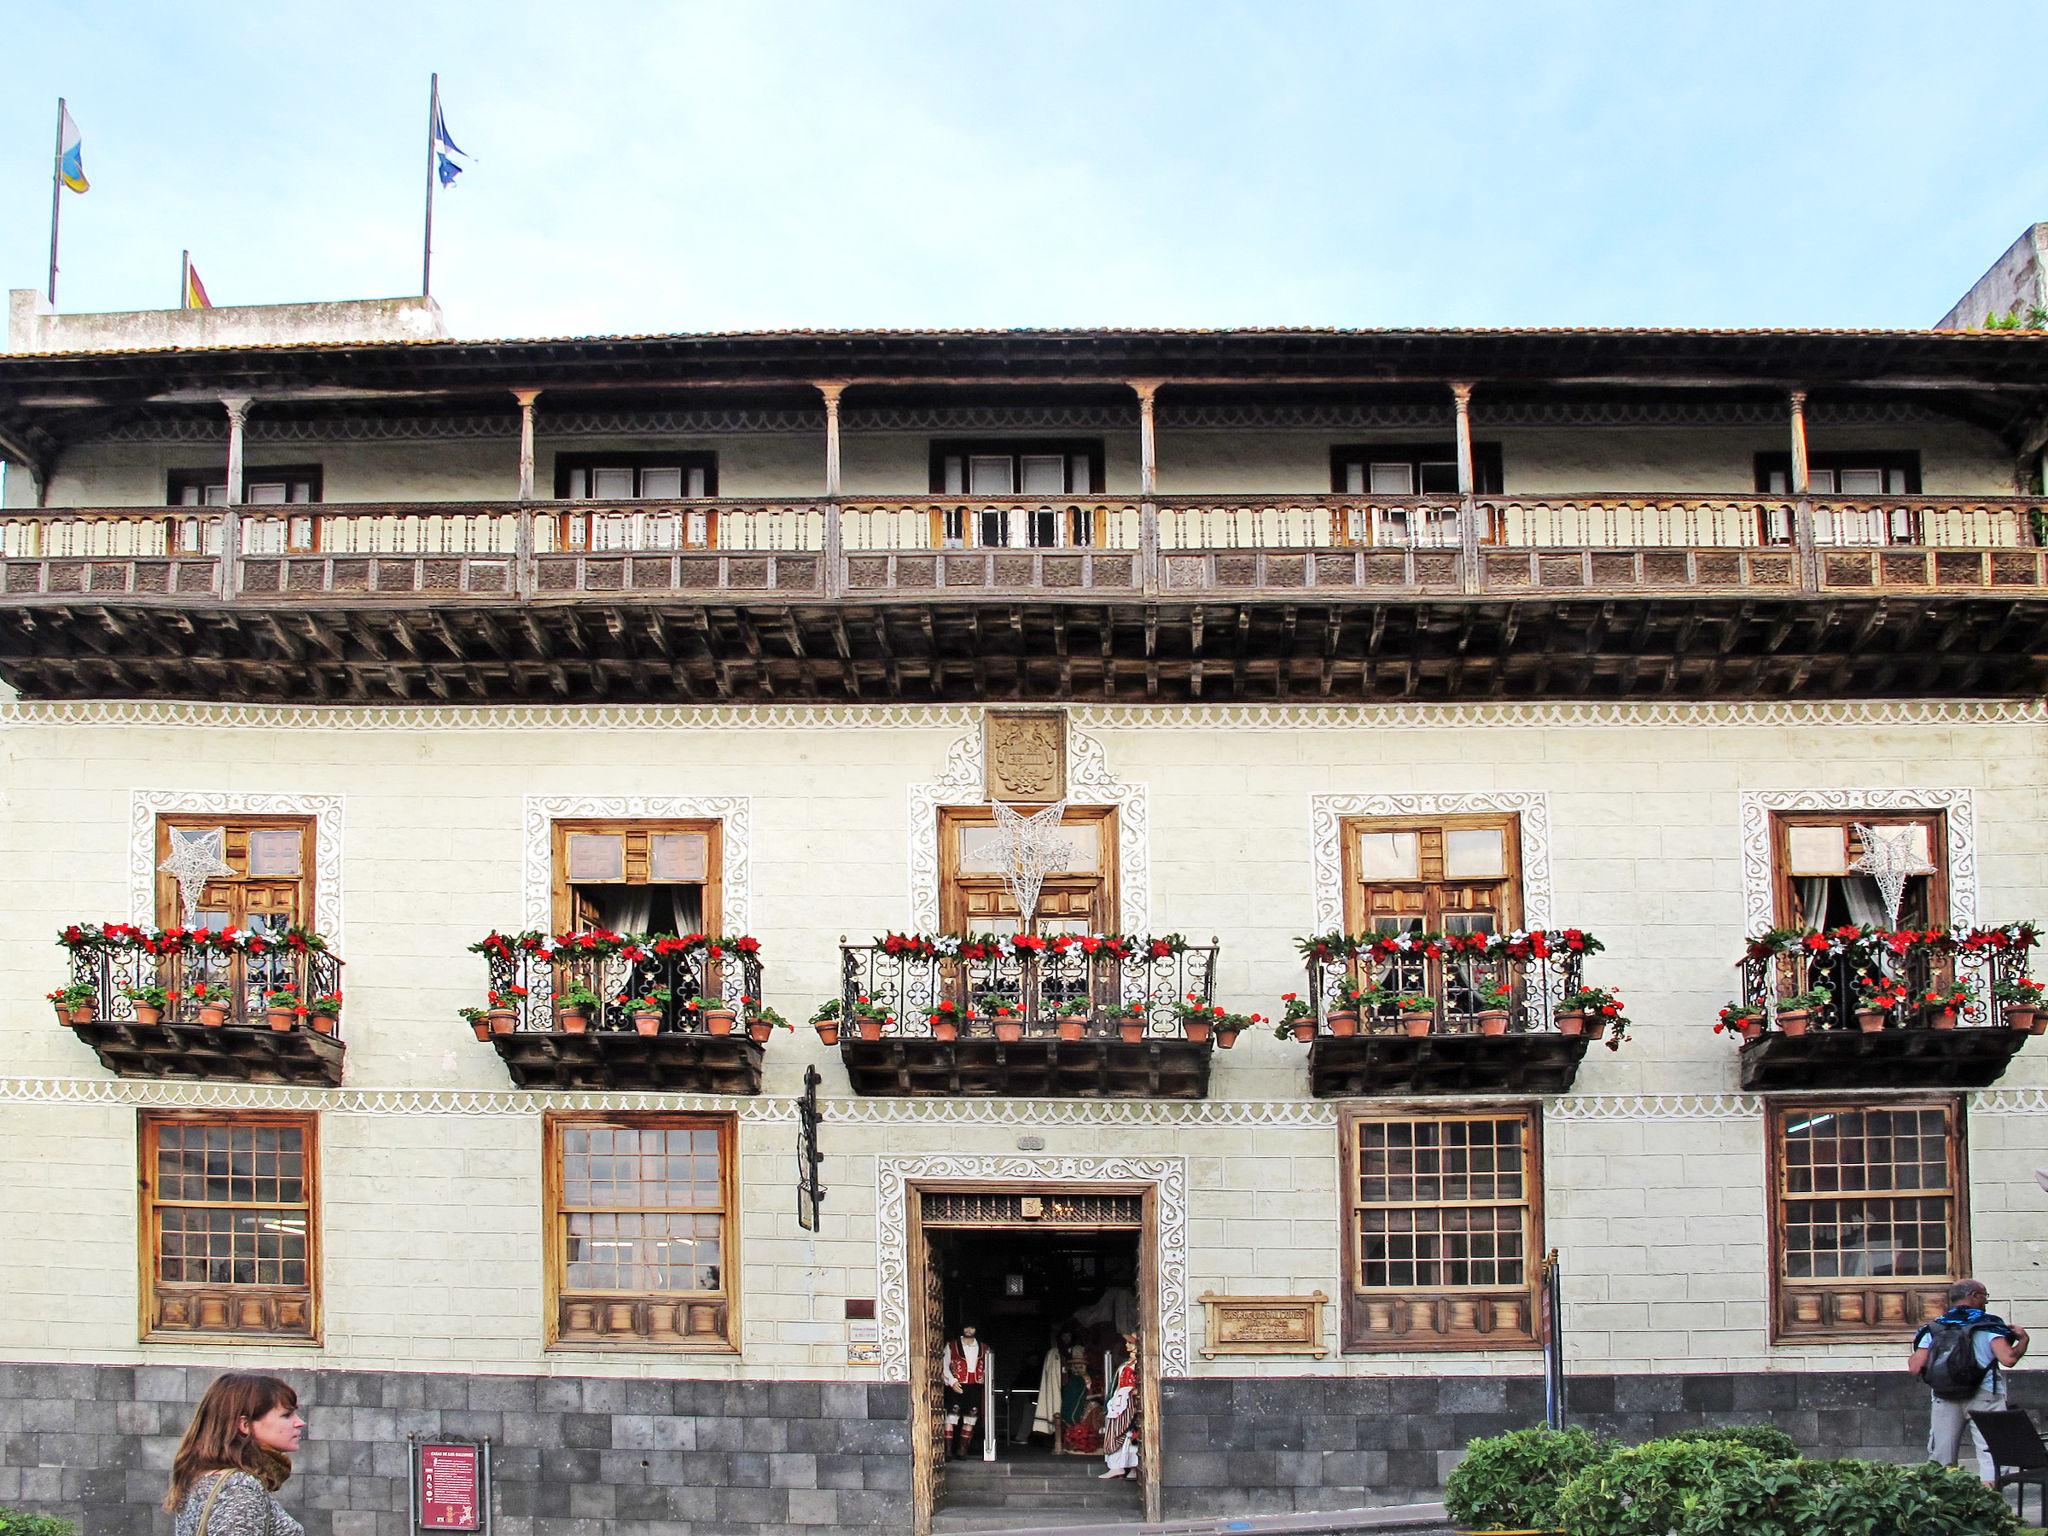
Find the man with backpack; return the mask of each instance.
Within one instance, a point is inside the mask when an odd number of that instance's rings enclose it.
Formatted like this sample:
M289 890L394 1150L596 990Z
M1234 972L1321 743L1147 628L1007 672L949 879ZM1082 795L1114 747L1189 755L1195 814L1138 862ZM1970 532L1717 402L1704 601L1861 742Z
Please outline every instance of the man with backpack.
M1987 1312L1988 1288L1974 1279L1957 1280L1948 1290L1949 1309L1916 1333L1908 1369L1925 1380L1933 1396L1928 1459L1944 1467L1956 1463L1966 1427L1974 1442L1981 1473L1987 1484L1994 1480L1997 1470L1988 1448L1970 1420L1969 1413L2003 1410L2008 1406L2004 1371L2015 1365L2028 1350L2028 1332Z

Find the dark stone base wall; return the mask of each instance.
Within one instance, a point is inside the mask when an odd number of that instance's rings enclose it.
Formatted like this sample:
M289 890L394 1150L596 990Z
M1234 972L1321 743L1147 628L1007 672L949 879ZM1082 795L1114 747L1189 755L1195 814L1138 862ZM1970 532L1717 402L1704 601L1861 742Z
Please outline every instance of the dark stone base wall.
M1162 1383L1164 1513L1168 1518L1326 1510L1437 1498L1468 1440L1542 1422L1543 1382L1525 1377L1303 1378L1176 1378ZM1568 1422L1632 1442L1708 1425L1771 1423L1784 1430L1812 1457L1859 1457L1912 1463L1924 1458L1930 1401L1925 1387L1901 1371L1573 1377L1568 1384ZM2024 1370L2009 1383L2012 1404L2042 1414L2048 1395Z
M825 1529L901 1533L911 1528L907 1387L883 1384L477 1376L304 1370L285 1357L272 1368L299 1390L309 1431L281 1499L312 1536L406 1536L406 1434L491 1440L497 1536L736 1536ZM161 1536L170 1521L159 1509L174 1448L216 1367L0 1364L0 1505L77 1520L82 1536Z

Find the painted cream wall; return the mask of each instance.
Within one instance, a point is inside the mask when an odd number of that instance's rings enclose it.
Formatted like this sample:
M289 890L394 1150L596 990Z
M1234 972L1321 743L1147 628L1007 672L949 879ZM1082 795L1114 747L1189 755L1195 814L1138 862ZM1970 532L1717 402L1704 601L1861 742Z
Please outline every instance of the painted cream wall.
M1479 439L1501 443L1506 491L1529 495L1587 492L1746 493L1752 489L1754 455L1786 449L1786 435L1768 428L1667 427L1489 428L1482 418L1474 428ZM500 440L465 438L433 443L273 442L254 427L246 452L251 465L321 463L325 498L332 503L510 500L517 489L517 431ZM1165 427L1158 438L1159 488L1163 494L1326 493L1330 487L1330 453L1335 445L1410 442L1440 434L1413 431L1205 430ZM737 432L713 435L564 437L546 432L544 414L536 439L536 488L550 496L558 454L603 451L716 451L721 495L735 498L811 497L823 493L822 432ZM1924 490L1931 495L2012 495L2014 461L1992 434L1955 424L1871 427L1831 424L1822 413L1809 431L1812 450L1916 449L1922 456ZM218 444L96 444L75 448L52 478L51 506L160 506L169 469L211 467L225 460L225 438ZM929 491L929 454L932 437L976 434L848 430L842 441L843 488L849 498L921 495ZM1130 496L1139 489L1138 440L1135 430L1062 434L1104 439L1107 491ZM30 499L26 475L8 487L17 503Z
M742 1125L744 1356L738 1360L539 1351L539 1133L536 1095L519 1094L452 1013L480 993L484 971L465 946L488 928L522 923L522 804L527 794L748 796L752 930L764 940L771 1002L800 1019L833 985L836 940L907 924L911 786L942 778L949 748L976 725L969 710L331 712L12 704L0 716L0 940L0 1231L0 1355L56 1359L231 1358L233 1349L135 1345L134 1119L138 1103L190 1102L192 1085L118 1083L50 1019L40 995L61 973L52 933L67 920L128 915L131 795L140 788L343 796L348 1088L293 1097L323 1108L326 1364L526 1371L820 1375L845 1370L839 1296L875 1294L878 1156L1015 1153L1033 1135L1047 1156L1183 1157L1189 1174L1188 1295L1337 1290L1335 1110L1306 1098L1302 1047L1250 1034L1218 1059L1211 1101L1198 1107L952 1104L848 1099L836 1061L806 1029L771 1046L768 1091ZM2048 907L2048 714L2023 706L1902 706L1073 711L1116 779L1146 791L1153 926L1222 939L1221 999L1262 1013L1301 982L1290 940L1314 924L1309 806L1313 795L1516 791L1548 796L1556 921L1592 927L1609 943L1594 974L1628 995L1638 1038L1621 1052L1592 1051L1572 1095L1546 1108L1547 1238L1567 1255L1571 1349L1583 1370L1788 1369L1888 1361L1886 1350L1767 1346L1761 1106L1736 1094L1732 1052L1710 1029L1744 931L1738 812L1743 791L1788 788L1971 788L1976 797L1982 917L2034 917ZM2048 1257L2031 1170L2048 1141L2048 1050L2035 1043L1970 1111L1973 1229L1978 1272L2021 1315L2048 1302ZM794 1228L787 1104L811 1060L827 1074L826 1228L814 1237ZM1526 1370L1528 1357L1368 1357L1203 1363L1198 1374ZM199 1089L233 1103L274 1102L270 1091Z

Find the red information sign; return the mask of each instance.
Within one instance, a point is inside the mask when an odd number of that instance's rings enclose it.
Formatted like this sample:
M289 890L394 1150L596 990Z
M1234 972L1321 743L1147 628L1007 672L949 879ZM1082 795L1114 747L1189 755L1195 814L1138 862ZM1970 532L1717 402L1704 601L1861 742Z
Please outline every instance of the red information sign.
M420 1526L427 1530L476 1532L482 1529L479 1447L473 1444L423 1443L419 1446L421 1499Z

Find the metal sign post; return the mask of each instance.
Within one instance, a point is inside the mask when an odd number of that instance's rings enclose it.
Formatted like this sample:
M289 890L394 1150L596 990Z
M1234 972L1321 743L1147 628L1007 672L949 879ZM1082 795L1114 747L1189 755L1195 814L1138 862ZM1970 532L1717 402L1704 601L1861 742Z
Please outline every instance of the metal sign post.
M1544 1258L1541 1269L1540 1325L1544 1362L1546 1423L1552 1430L1561 1430L1565 1427L1566 1389L1562 1344L1561 1308L1561 1269L1557 1250L1553 1249Z
M479 1443L425 1439L416 1432L407 1434L409 1467L408 1500L409 1527L414 1531L444 1531L478 1533L488 1536L491 1530L491 1440L487 1437Z
M819 1226L819 1207L823 1198L820 1176L822 1157L819 1148L818 1128L821 1117L816 1093L822 1080L814 1064L806 1068L804 1093L797 1102L798 1137L797 1148L797 1215L800 1229L815 1232Z

